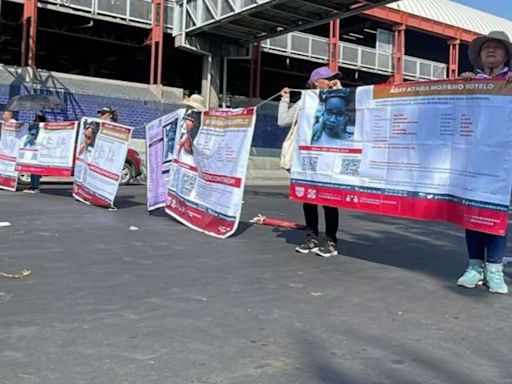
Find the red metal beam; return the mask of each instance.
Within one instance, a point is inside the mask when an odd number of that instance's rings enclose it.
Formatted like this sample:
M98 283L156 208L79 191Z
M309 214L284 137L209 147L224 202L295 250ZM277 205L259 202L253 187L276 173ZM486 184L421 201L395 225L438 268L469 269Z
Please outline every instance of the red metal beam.
M459 59L459 54L460 40L456 39L455 40L451 40L448 42L450 51L449 56L449 72L448 76L450 79L454 79L458 77Z
M421 31L430 34L436 35L445 38L454 39L458 39L464 42L470 42L481 34L427 18L408 13L385 6L383 7L373 8L362 12L362 14L371 18L396 24L402 24L409 28Z
M25 0L24 3L22 23L22 49L21 66L23 67L27 65L35 68L36 60L36 48L37 26L37 0ZM27 62L27 55L29 60ZM28 56L27 54L27 48L28 49Z
M255 93L255 97L258 98L260 97L261 85L261 46L259 42L255 45L257 46L256 69L256 76Z
M330 25L329 48L329 68L333 71L338 71L339 49L340 25L340 19L330 21Z
M164 11L163 0L152 0L152 28L150 33L151 51L150 84L155 85L153 84L162 85L162 72L163 50L163 45L164 31L163 27L164 23Z
M252 44L250 64L250 73L249 96L251 98L260 96L261 80L261 47L259 43Z
M405 49L405 31L406 27L404 24L400 24L393 27L395 35L394 38L394 68L393 83L399 83L403 82L404 63Z

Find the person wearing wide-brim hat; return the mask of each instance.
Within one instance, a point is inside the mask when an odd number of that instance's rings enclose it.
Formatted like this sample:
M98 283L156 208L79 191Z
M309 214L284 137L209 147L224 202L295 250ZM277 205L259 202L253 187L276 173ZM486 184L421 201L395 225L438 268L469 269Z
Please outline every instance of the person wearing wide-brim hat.
M466 229L465 236L469 259L469 264L465 272L456 283L461 287L474 288L481 283L485 283L491 292L504 294L508 293L508 288L504 280L503 269L503 259L506 255L507 241L507 235L501 236ZM464 80L480 79L501 79L512 82L512 74L507 66L507 62L510 63L512 56L512 44L508 36L503 32L496 31L474 39L469 48L468 55L471 62L475 67L475 73L467 72L461 75Z
M475 67L475 72L466 72L460 75L463 80L469 80L477 78L482 79L488 78L512 80L512 74L510 68L512 57L512 43L509 36L504 31L492 31L489 34L475 38L470 44L468 52L468 57L471 63Z
M191 108L199 111L203 111L206 109L204 99L203 97L197 94L194 94L189 97L184 99L183 104L189 108Z

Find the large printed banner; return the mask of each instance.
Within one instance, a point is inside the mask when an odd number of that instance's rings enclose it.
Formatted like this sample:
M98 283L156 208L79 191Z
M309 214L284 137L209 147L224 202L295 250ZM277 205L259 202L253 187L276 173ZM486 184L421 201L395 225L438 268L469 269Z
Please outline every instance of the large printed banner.
M26 173L50 176L63 177L68 177L72 175L75 144L77 132L77 122L56 122L52 123L34 123L29 126L26 135L21 138L17 159L16 171L20 173Z
M170 170L170 182L167 193L166 212L189 227L218 238L226 238L236 231L240 216L247 167L256 116L256 108L224 109L206 111L202 113L186 111L179 125L173 160Z
M12 123L8 122L2 124L1 130L2 132L0 138L0 189L3 189L11 191L15 191L17 187L18 172L16 170L16 162L21 139L27 134L27 129L20 123Z
M292 170L291 199L407 218L446 221L474 230L501 235L506 233L512 178L512 86L502 81L447 81L361 87L357 89L356 101L357 117L353 125L352 98L344 94L343 90L331 90L320 94L310 91L304 93L299 118L300 124Z
M170 168L173 158L178 126L184 110L182 109L164 116L149 123L146 127L146 160L147 174L147 209L150 211L165 206L167 193L167 189L169 182Z
M95 118L81 118L80 123L80 128L76 154L74 175L73 196L83 202L103 207L113 207L114 199L117 192L122 170L124 165L133 128Z

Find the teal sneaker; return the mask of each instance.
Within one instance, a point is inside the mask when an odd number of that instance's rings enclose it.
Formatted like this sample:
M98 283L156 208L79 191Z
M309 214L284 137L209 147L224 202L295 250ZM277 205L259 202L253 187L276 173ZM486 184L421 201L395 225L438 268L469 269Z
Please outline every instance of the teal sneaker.
M504 281L503 264L486 263L485 270L485 283L488 287L490 292L503 294L507 294L509 290L508 287Z
M484 264L482 260L476 259L470 259L468 267L463 275L457 280L457 285L468 288L474 288L478 285L483 283L484 277Z

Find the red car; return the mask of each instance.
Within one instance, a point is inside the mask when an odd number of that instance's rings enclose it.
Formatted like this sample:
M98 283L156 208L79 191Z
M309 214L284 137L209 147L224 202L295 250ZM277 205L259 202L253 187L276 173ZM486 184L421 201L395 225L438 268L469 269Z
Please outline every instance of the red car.
M141 158L139 153L135 150L131 148L128 148L127 156L125 162L123 169L121 174L120 185L124 185L128 184L135 178L141 175L142 171L141 166Z
M128 148L127 156L125 162L123 169L121 174L120 185L126 185L130 183L133 179L141 175L142 171L141 166L141 158L139 153L135 150L131 148ZM30 174L18 174L18 184L30 184Z

